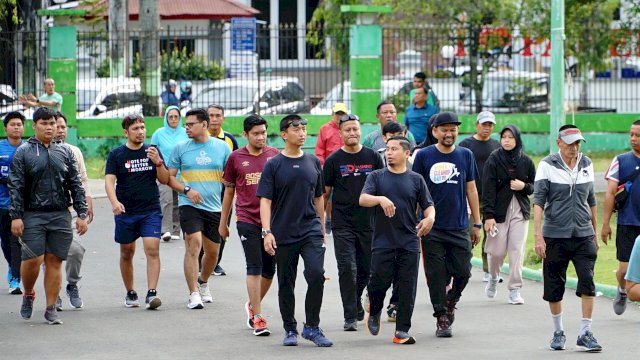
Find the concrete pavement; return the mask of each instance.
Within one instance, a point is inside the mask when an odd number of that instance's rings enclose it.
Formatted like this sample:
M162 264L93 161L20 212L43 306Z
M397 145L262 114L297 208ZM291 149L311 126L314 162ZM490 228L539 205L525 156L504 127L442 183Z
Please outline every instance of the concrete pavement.
M21 297L1 292L0 300L0 359L107 359L130 358L165 359L297 359L301 358L342 359L402 357L409 359L524 359L575 358L574 348L580 320L580 304L572 290L566 292L564 322L567 339L567 351L553 353L546 349L553 331L547 305L541 298L542 284L526 281L522 291L526 304L522 306L508 305L505 285L501 283L495 300L486 298L480 272L476 269L459 305L452 339L439 339L434 336L435 326L424 276L421 268L416 304L411 332L418 342L413 346L392 345L393 324L384 321L380 336L371 336L361 321L358 332L342 332L343 321L336 266L331 236L328 240L325 268L330 279L326 284L320 324L327 336L335 342L334 348L316 348L312 343L300 338L298 348L281 347L283 332L277 304L277 286L276 282L264 301L263 311L272 331L272 336L257 338L246 327L243 305L246 300L243 253L234 228L221 264L229 275L210 279L215 303L206 305L204 310L190 310L186 308L188 294L182 270L184 247L183 241L161 242L162 269L158 291L164 305L156 312L138 308L128 309L123 306L124 291L118 265L118 247L113 240L113 221L110 205L106 199L96 199L95 206L96 217L83 241L87 251L79 290L86 306L80 310L69 310L67 296L63 295L65 310L60 314L65 324L58 326L46 325L43 318L44 298L41 273L36 290L37 296L33 318L28 321L21 319L19 313ZM608 359L636 359L640 351L640 309L631 303L623 317L613 314L611 299L597 298L592 330L604 348L603 353L595 356ZM142 299L146 291L145 259L140 244L135 258L136 288ZM300 331L304 320L304 293L306 286L300 268L297 291L297 315ZM7 272L4 260L0 265L0 274Z

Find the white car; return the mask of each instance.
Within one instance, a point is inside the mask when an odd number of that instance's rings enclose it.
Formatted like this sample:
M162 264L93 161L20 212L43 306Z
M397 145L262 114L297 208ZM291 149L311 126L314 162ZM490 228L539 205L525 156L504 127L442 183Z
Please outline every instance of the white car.
M334 104L338 102L345 103L350 110L351 106L351 86L350 81L345 81L334 86L316 106L309 112L314 115L331 115L331 109ZM381 82L381 100L400 93L408 95L412 87L412 80L404 79L397 79L383 79Z
M105 78L83 79L78 82L76 95L77 101L77 118L122 118L127 115L132 114L142 114L142 103L141 84L139 78L129 78L121 77L119 78Z
M236 116L258 113L263 115L268 114L292 114L308 112L309 102L304 90L296 77L286 77L262 76L258 79L245 79L237 78L218 80L205 87L193 98L192 102L182 109L183 117L190 108L206 108L211 104L221 105L225 110L225 115Z

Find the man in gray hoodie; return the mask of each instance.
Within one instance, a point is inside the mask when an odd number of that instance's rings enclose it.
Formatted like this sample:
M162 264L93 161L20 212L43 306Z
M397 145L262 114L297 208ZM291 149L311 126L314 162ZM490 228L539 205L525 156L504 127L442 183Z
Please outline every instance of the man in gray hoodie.
M566 273L569 262L573 262L578 278L576 295L582 298L582 319L576 348L587 352L597 352L603 350L591 332L592 314L596 292L593 277L598 247L596 233L597 208L594 192L594 173L592 161L580 152L581 141L586 141L578 128L573 125L564 125L559 130L557 141L559 152L545 157L539 164L534 183L534 217L535 251L543 260L544 300L548 301L555 329L550 345L551 350L564 350L566 339L562 323L562 301L565 289Z

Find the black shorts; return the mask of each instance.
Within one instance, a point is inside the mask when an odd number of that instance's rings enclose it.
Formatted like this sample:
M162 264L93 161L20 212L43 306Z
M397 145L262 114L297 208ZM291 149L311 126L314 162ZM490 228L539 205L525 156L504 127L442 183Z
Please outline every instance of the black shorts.
M21 238L24 244L22 247L22 259L26 260L43 255L50 252L62 260L66 260L73 237L73 233L71 227L71 214L66 210L52 212L26 211L23 216L24 231Z
M594 268L597 257L597 250L595 245L593 236L586 237L558 238L544 238L546 245L546 256L543 260L543 286L544 288L543 299L550 302L557 302L562 300L564 295L566 280L566 271L570 261L574 264L578 279L576 291L576 295L595 296L596 292L594 280Z
M272 279L275 273L275 264L274 257L265 252L263 239L261 233L261 227L245 222L237 221L237 228L240 240L244 251L246 262L246 275L260 275L265 278Z
M197 232L201 232L203 236L217 244L221 244L221 238L218 231L221 216L221 212L212 212L185 205L179 207L180 213L180 226L185 233L190 235Z
M631 253L636 239L640 234L640 226L626 225L617 225L616 236L616 257L619 262L629 262Z

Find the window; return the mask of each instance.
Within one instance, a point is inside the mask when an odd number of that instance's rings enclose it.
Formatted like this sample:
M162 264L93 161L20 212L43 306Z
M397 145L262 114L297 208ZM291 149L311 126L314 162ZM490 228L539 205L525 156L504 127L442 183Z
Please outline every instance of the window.
M279 38L279 59L298 59L298 51L297 42L298 38L297 33L297 0L280 0L279 7L279 16L280 26L278 34Z

